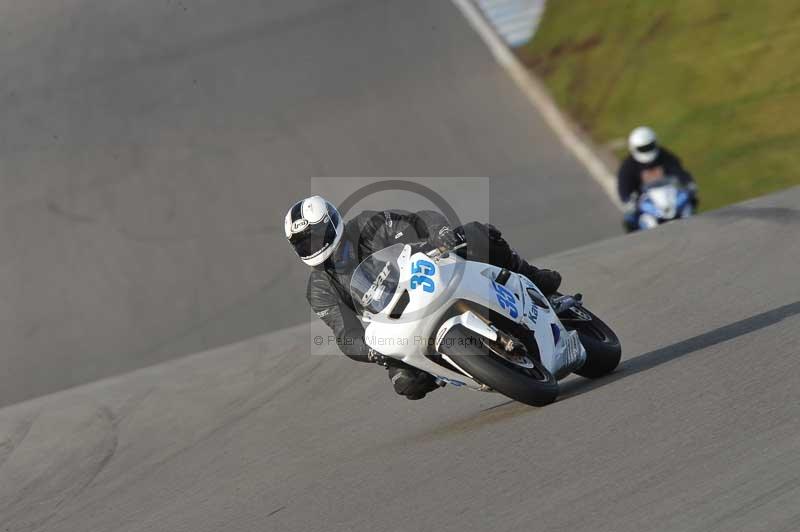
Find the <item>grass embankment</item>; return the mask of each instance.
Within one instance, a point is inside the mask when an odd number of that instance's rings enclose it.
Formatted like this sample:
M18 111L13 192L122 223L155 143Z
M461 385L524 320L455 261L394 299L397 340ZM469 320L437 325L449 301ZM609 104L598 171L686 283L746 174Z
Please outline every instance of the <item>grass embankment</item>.
M800 183L800 2L789 0L563 0L548 2L545 16L532 42L518 50L524 62L534 69L549 87L558 103L600 144L624 138L633 127L643 124L654 126L664 144L675 151L698 180L704 209L709 209Z

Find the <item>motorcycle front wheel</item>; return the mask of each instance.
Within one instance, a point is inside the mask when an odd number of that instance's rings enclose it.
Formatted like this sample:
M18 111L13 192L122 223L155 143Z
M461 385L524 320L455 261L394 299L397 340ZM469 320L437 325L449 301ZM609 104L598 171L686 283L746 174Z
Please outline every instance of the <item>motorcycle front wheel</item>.
M456 325L447 332L446 341L441 342L440 351L445 354L457 365L472 376L475 380L512 399L533 406L544 406L555 401L559 392L558 383L551 373L534 357L527 357L527 367L511 362L496 353L489 341L460 325Z

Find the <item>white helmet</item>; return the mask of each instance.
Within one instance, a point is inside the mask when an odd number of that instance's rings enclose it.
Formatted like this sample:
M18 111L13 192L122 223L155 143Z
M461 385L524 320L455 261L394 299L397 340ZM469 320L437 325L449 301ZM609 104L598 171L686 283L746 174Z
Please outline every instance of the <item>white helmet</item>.
M655 132L651 128L642 126L635 129L631 132L628 141L629 150L633 158L638 162L644 164L652 163L659 156L659 149Z
M297 254L304 263L310 266L316 266L321 264L331 256L341 240L344 230L344 224L336 208L330 203L320 196L312 196L294 204L285 217L285 236Z

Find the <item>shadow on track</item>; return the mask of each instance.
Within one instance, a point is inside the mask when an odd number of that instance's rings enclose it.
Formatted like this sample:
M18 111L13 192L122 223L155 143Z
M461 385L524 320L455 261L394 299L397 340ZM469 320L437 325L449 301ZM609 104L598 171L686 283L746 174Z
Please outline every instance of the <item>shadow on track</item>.
M588 381L584 379L572 380L562 386L561 400L575 397L616 381L650 369L660 365L707 348L754 332L778 323L783 320L800 314L800 301L788 304L718 328L668 346L663 347L624 361L617 371L607 377L592 381Z
M589 392L595 389L666 363L676 359L751 333L778 323L783 320L800 314L800 300L750 317L641 355L623 362L617 371L606 377L595 380L579 378L562 383L559 401L567 400ZM434 430L397 441L390 445L391 448L401 448L412 442L417 444L485 429L490 426L507 421L520 416L533 414L540 409L509 400L482 410L478 413L437 427Z

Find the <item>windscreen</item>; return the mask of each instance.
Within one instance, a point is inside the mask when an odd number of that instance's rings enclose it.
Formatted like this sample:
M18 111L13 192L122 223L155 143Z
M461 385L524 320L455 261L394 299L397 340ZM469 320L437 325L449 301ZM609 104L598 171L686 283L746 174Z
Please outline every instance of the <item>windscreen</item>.
M676 178L672 176L666 176L660 178L655 181L648 183L643 186L643 190L646 191L653 189L657 189L663 187L673 187L678 188L682 187L680 181Z
M352 275L350 290L353 302L357 308L373 314L381 312L391 300L397 289L400 273L397 261L404 248L404 244L396 244L371 255L362 261Z

